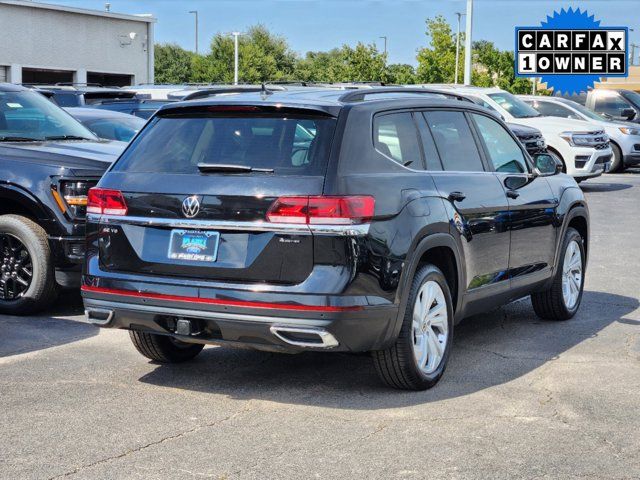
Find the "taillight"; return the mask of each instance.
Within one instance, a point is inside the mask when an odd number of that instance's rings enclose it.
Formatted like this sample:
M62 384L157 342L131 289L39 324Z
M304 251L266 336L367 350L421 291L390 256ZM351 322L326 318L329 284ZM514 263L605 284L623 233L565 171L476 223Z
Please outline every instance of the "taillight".
M331 225L360 224L371 220L374 214L375 200L370 196L292 196L278 198L272 205L267 213L267 220L270 222L304 224L320 224Z
M88 193L87 206L87 213L111 215L118 215L122 216L127 214L127 206L124 197L120 191L116 190L97 188L91 188Z

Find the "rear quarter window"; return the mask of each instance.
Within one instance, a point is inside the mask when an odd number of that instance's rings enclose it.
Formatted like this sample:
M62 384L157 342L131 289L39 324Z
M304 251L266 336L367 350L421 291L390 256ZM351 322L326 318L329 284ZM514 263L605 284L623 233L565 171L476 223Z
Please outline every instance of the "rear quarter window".
M374 146L377 151L390 159L402 165L415 169L423 169L417 129L410 112L402 112L400 113L382 114L374 116L373 131Z
M223 115L190 114L157 116L134 141L114 167L114 171L190 174L199 173L197 165L201 163L245 166L264 169L273 169L277 175L324 175L335 126L335 119L327 117L314 117L290 115Z

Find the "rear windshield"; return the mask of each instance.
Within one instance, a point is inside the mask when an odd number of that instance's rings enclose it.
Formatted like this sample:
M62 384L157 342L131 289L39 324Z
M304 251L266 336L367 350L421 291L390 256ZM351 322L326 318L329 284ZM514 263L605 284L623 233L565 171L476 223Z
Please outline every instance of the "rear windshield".
M180 115L157 116L142 132L114 166L113 171L170 173L185 174L199 173L198 163L234 165L264 169L273 169L277 175L324 175L335 125L334 118L289 115L211 116L192 114L188 116Z

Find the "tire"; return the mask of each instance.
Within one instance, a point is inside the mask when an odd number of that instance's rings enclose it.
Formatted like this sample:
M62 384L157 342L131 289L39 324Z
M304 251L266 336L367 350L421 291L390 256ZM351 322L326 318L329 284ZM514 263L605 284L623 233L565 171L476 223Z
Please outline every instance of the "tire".
M57 288L51 252L46 232L36 223L25 217L10 214L0 216L0 313L14 315L28 315L43 310L52 304L57 295Z
M178 341L169 336L149 333L131 330L129 331L131 340L140 354L154 361L162 363L175 363L184 362L192 359L200 353L205 346L202 344L191 344Z
M390 387L409 390L425 390L434 386L443 375L450 355L453 335L453 308L450 290L442 272L433 265L429 264L418 269L412 282L405 314L399 335L394 345L387 349L372 352L374 364L381 379ZM417 306L416 302L428 295L429 287L433 287L433 291L437 293L433 298L429 311L438 313L431 324L430 316L425 318L430 322L426 327L423 321L417 322L422 328L414 329L414 310ZM437 350L431 340L442 347L439 363L430 364L432 358L437 359L438 354L432 357L431 353ZM422 369L418 364L420 360L416 356L418 350L427 352L425 365ZM425 346L425 350L420 350L419 343ZM442 318L441 312L446 312L446 319ZM413 335L415 330L420 335ZM442 332L441 336L434 332ZM446 324L446 336L444 333Z
M610 169L608 173L614 173L619 172L624 170L623 159L621 150L616 144L612 143L610 145L613 153L611 163Z
M541 292L533 293L531 299L535 313L542 319L559 321L571 319L578 311L583 293L584 284L585 260L584 241L578 231L570 227L565 234L560 255L560 262L552 284L549 289ZM567 297L563 291L564 279L567 275L566 271L567 267L567 251L571 244L574 244L580 254L580 278L578 282L578 286L577 296L574 302L568 302ZM575 278L575 269L571 274Z

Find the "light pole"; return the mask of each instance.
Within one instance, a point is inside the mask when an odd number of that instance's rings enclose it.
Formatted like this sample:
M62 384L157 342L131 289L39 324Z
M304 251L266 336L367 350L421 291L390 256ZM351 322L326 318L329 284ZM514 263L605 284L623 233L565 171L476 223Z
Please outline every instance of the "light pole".
M384 53L386 56L387 52L387 41L388 37L386 36L380 36L379 38L384 40Z
M457 20L457 25L456 48L455 72L454 84L458 84L459 60L460 36L461 17L465 15L464 13L460 12L456 12Z
M629 66L633 66L634 65L635 47L639 46L638 45L633 43L630 43L631 51L630 53ZM630 33L636 31L632 28L629 28L628 31Z
M467 0L466 19L465 42L465 58L464 81L464 85L471 85L472 65L472 35L473 13L473 0Z
M239 41L238 43L239 36L243 35L243 33L235 31L228 34L234 37L234 85L238 84L238 68L239 62L238 64L239 56Z
M197 55L198 53L198 11L196 10L192 10L194 11L189 11L190 14L194 14L195 16L195 51Z

